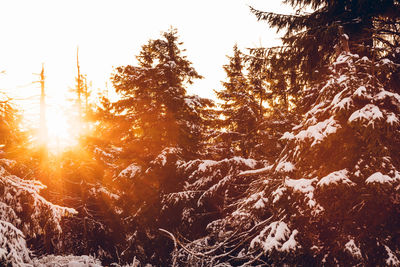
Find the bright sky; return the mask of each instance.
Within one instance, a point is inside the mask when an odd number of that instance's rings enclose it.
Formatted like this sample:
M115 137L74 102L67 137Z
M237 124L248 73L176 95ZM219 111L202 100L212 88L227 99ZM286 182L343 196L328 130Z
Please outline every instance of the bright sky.
M160 32L168 30L170 26L176 27L186 50L186 54L196 69L205 79L197 81L188 91L204 97L213 97L213 89L221 89L220 81L226 78L221 66L227 63L226 54L232 54L232 46L237 43L240 48L277 45L279 41L274 30L269 29L265 22L257 22L254 15L250 13L248 5L264 10L282 13L290 12L290 8L281 6L280 0L149 0L114 0L110 1L92 0L1 0L0 5L1 40L0 45L0 71L5 70L7 74L0 74L0 89L16 97L33 97L34 101L19 101L29 115L38 114L39 98L34 96L40 93L39 84L28 85L39 78L32 73L40 73L41 63L45 64L47 100L50 104L48 113L54 116L61 116L61 111L68 89L74 86L74 78L76 74L76 49L79 44L81 70L93 83L94 89L103 89L112 72L114 66L135 64L135 56L139 53L141 45L145 44L150 38L154 39L160 37Z

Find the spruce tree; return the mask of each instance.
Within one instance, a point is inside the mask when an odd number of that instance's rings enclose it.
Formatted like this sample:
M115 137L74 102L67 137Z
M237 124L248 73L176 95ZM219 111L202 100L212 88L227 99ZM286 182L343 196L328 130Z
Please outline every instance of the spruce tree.
M117 246L121 253L118 257L129 262L134 256L143 262L147 262L160 266L169 265L169 253L173 246L168 238L161 235L158 228L170 225L171 216L161 217L161 201L164 194L181 190L184 180L177 174L176 163L203 156L209 151L206 141L213 129L211 121L214 117L212 100L186 94L186 86L201 77L184 55L175 28L163 33L161 38L152 40L145 44L137 58L138 66L124 66L117 68L112 79L116 92L122 97L114 104L104 99L97 113L99 121L104 121L108 125L116 124L116 132L105 127L98 128L110 138L102 146L107 154L113 145L121 148L113 164L112 170L114 182L119 188L119 198L117 207L121 210L119 216L127 238Z
M291 15L278 14L269 12L265 12L252 8L252 12L256 15L258 19L267 21L271 27L275 27L278 31L286 30L282 39L283 47L277 52L286 58L281 62L287 70L295 66L301 71L297 72L299 84L317 79L321 75L315 70L319 70L331 60L335 50L334 45L343 33L350 36L349 45L352 52L377 60L387 57L391 57L399 52L394 49L399 40L400 34L398 30L400 6L397 0L388 0L346 1L312 0L287 0L283 2L296 8L296 13ZM311 13L304 11L311 8Z
M144 154L155 156L164 148L176 146L184 149L188 156L193 155L192 148L197 146L200 141L201 134L201 118L199 114L196 115L196 109L212 104L208 101L200 98L191 99L186 96L185 86L192 83L194 79L202 78L192 66L191 62L181 53L185 51L180 48L182 44L179 40L175 28L163 33L161 39L150 40L147 44L142 46L142 50L137 58L139 66L130 66L118 67L112 79L117 93L121 95L121 99L114 104L117 112L124 113L131 126L130 134L125 138L137 142L142 148Z
M44 197L38 193L47 186L36 180L26 180L14 175L15 171L19 164L15 161L0 156L0 212L0 266L25 266L32 265L34 254L41 254L45 251L50 252L58 246L63 245L63 240L58 239L63 230L61 227L62 218L77 213L74 209L59 206L52 203L43 198ZM0 155L4 155L2 150Z
M21 126L22 120L21 112L17 109L15 103L8 97L4 94L0 94L0 149L5 153L7 153L7 157L13 159L18 159L23 160L28 157L27 153L28 135L27 131L23 131Z
M387 61L375 62L347 51L348 45L341 43L342 52L328 68L329 72L305 92L312 103L301 122L281 138L288 143L274 164L263 169L243 172L237 175L254 179L241 199L231 202L227 206L233 209L225 217L209 224L210 233L188 244L176 254L176 260L183 262L189 260L194 264L224 265L304 265L308 266L323 265L399 265L399 212L400 163L399 159L400 135L400 95L386 90L376 76L375 71L384 72Z
M225 131L222 134L228 142L228 149L232 150L233 154L237 154L244 157L248 157L251 149L255 146L255 137L257 133L257 126L261 119L260 111L260 106L257 102L256 96L251 93L251 88L244 73L244 56L235 44L233 51L233 56L228 57L229 63L223 66L224 69L227 76L227 81L222 83L225 89L216 92L218 98L224 102L221 105L221 113L223 117L220 127ZM261 91L257 93L262 93L261 88L256 88Z
M296 120L296 104L299 93L294 81L286 77L292 76L280 65L280 61L276 54L269 49L263 48L249 49L250 53L246 57L247 75L251 92L257 100L259 104L260 113L259 120L257 127L256 145L254 149L253 157L257 158L261 157L273 162L282 150L282 143L280 139L284 133L292 127Z

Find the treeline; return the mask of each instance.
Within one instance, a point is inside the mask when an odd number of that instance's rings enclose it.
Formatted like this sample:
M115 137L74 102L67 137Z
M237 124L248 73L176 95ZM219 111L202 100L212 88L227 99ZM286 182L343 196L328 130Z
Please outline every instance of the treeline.
M27 145L28 137L20 130L17 113L7 100L2 103L0 137L2 146L0 206L4 211L0 221L0 244L6 244L0 252L0 262L5 265L36 264L38 255L58 254L92 255L104 264L172 266L342 265L400 265L400 131L400 3L394 0L346 1L293 0L285 2L295 7L296 15L282 15L251 9L257 18L285 33L280 47L241 50L235 45L223 67L226 74L222 90L216 92L219 102L186 94L186 87L201 77L187 58L175 28L144 44L137 56L137 64L117 67L110 80L120 99L114 102L103 95L97 104L86 105L79 115L86 133L80 137L79 146L56 157L45 159ZM43 186L32 178L38 178L49 187L42 193L52 204L37 194Z

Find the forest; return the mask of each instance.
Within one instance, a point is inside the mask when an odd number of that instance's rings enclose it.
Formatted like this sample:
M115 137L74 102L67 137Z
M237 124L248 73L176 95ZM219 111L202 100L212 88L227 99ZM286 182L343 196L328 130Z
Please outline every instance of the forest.
M218 99L209 99L187 94L187 86L202 78L190 60L190 51L185 51L178 29L172 27L142 45L140 51L134 51L137 65L116 66L109 82L117 97L90 95L89 77L79 71L73 89L75 110L72 115L79 124L76 132L78 144L55 155L46 145L46 129L42 124L39 139L23 125L21 112L12 98L2 93L0 104L0 266L324 266L400 266L400 1L393 0L285 0L293 9L293 15L279 14L249 7L255 18L282 33L281 46L241 49L233 43L222 67L226 76L222 82L223 90L214 91Z

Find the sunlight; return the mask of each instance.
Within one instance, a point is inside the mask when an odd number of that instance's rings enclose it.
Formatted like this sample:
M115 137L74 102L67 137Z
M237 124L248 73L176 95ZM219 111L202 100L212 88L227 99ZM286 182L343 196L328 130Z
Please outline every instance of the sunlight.
M50 152L55 153L59 153L65 150L65 148L70 147L76 144L76 139L71 133L71 127L69 122L70 120L66 114L59 109L49 109L47 113L47 121L48 137L47 144Z

